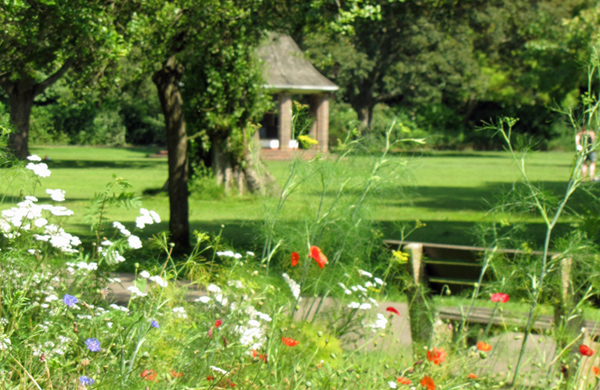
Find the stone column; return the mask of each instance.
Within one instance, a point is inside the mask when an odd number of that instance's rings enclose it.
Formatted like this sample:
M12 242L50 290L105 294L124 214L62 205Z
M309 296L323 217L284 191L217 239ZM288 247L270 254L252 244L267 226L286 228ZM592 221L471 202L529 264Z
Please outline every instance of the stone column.
M314 105L316 113L316 138L318 142L318 147L320 151L324 152L328 152L328 136L329 114L329 94L321 94L314 97Z
M292 99L290 94L282 91L279 95L279 118L278 125L279 147L280 150L289 150L289 143L291 138L292 128Z
M318 122L317 122L319 103L319 95L312 95L310 98L310 113L312 124L310 131L308 135L313 139L317 140L318 128L317 130ZM319 145L313 145L310 149L318 149Z

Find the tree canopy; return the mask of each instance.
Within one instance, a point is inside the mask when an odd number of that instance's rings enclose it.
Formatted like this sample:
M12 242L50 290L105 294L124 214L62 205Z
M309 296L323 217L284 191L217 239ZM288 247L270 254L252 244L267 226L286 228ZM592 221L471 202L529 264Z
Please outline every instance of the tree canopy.
M0 86L9 99L11 121L17 130L10 135L9 146L18 157L23 158L28 155L29 119L34 99L69 71L74 70L82 77L96 78L100 76L107 61L125 53L126 47L119 26L119 14L121 10L118 2L111 3L99 0L44 0L32 1L16 0L0 2L0 23L3 27L0 31Z

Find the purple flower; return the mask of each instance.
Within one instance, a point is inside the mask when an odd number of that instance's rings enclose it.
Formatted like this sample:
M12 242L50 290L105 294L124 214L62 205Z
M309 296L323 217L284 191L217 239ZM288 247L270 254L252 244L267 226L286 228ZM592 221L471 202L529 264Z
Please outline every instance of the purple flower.
M91 385L95 383L95 380L92 378L85 376L81 376L79 380L80 380L80 383L84 386Z
M67 307L72 307L78 302L78 298L74 296L67 294L65 294L63 298L63 302L65 303Z
M90 338L86 340L85 343L88 349L92 352L99 352L101 349L100 342L95 338Z
M153 320L151 320L151 327L158 329L159 329L159 325L157 321Z

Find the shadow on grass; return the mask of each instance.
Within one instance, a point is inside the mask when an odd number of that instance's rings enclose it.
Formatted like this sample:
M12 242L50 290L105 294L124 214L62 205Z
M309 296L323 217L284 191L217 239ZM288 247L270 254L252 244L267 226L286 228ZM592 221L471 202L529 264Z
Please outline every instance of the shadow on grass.
M479 187L424 186L403 186L382 188L375 194L377 205L385 205L393 207L411 207L449 211L485 211L512 199L506 195L511 193L514 187L527 196L530 195L523 186L515 187L510 183L500 182L491 182ZM580 189L574 193L569 202L569 206L576 211L581 211L584 204L592 202L593 198L590 193L596 196L600 196L600 183L587 183L584 189ZM553 199L560 199L564 196L568 183L564 181L541 181L532 183L539 189ZM363 192L362 188L345 189L344 196L359 197ZM322 192L316 191L311 191L310 196L320 197ZM328 191L325 196L331 198L336 196L335 191Z
M52 169L59 169L63 168L70 169L88 169L92 168L99 169L143 169L160 167L166 164L166 160L158 159L149 159L142 161L131 161L121 160L117 161L95 160L52 160L50 164Z

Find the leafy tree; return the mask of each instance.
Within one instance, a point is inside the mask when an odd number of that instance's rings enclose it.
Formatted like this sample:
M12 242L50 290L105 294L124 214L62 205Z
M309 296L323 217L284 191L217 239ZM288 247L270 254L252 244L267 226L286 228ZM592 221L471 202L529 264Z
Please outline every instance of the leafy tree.
M296 31L302 20L320 20L319 10L331 10L338 2L334 0L308 2L297 0L276 1L272 0L176 0L167 2L155 0L143 3L134 22L144 53L146 68L153 69L153 80L157 88L165 121L169 159L170 228L172 241L181 248L187 247L189 238L188 209L188 138L186 128L186 114L196 128L192 129L190 137L201 149L197 154L215 170L217 178L221 178L227 188L234 181L251 190L259 190L264 183L257 168L258 160L252 157L249 143L255 131L253 124L265 106L261 96L259 77L253 52L265 31L285 27ZM350 0L349 3L360 3L360 0ZM184 105L184 96L189 103Z
M123 11L123 3L98 0L15 0L0 2L0 23L3 27L0 31L0 87L8 97L11 121L16 129L10 136L8 145L17 157L24 158L29 154L28 145L31 111L35 98L71 70L87 80L97 78L102 74L106 61L123 53L125 46L122 36L118 18L128 13Z
M169 171L170 224L171 240L181 249L189 247L188 198L188 139L186 127L186 111L193 119L194 123L206 127L193 130L200 141L194 144L203 146L205 156L211 146L215 152L211 153L214 159L228 161L213 166L226 166L238 171L243 168L243 175L247 176L250 167L241 165L248 153L248 142L252 135L250 123L256 118L257 111L252 108L258 86L255 69L252 65L251 48L257 45L264 27L266 1L228 0L179 0L170 2L156 1L146 2L134 24L144 51L144 61L147 69L154 69L152 78L157 88L165 121ZM192 104L186 110L183 91Z
M328 28L310 36L305 43L309 51L329 76L342 87L340 93L345 101L351 104L365 128L370 127L374 105L380 103L397 103L417 100L429 102L443 98L443 89L449 89L469 82L470 74L463 70L473 68L470 54L471 42L460 27L449 22L450 17L447 11L453 2L372 0L370 4L378 10L375 14L359 14L347 22L343 28L334 29Z

